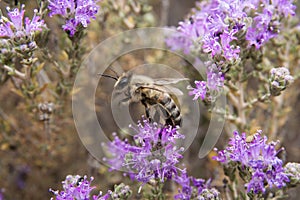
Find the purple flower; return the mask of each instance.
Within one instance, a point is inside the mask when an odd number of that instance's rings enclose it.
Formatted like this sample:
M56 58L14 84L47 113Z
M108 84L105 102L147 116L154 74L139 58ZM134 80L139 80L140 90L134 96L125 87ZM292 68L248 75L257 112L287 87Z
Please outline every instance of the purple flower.
M213 90L218 91L223 87L224 83L224 76L220 69L216 64L212 64L207 67L207 86L209 90Z
M211 95L215 95L215 92L219 92L223 86L224 84L224 76L220 69L216 64L212 64L207 67L207 81L195 81L196 88L189 86L188 89L190 89L189 95L194 96L193 100L196 100L200 98L203 100L208 96L211 100L213 96ZM209 92L209 95L206 94Z
M110 170L120 170L122 169L128 172L127 174L133 179L141 182L146 183L153 179L159 180L163 182L167 179L171 179L177 173L177 169L176 165L182 157L181 153L184 149L175 147L176 140L183 138L184 136L178 133L177 129L170 126L164 127L156 123L151 123L144 118L143 122L138 122L137 128L133 128L137 134L133 136L134 144L130 144L127 140L123 141L119 139L119 137L115 136L114 140L108 144L103 144L109 152L109 156L103 160L110 165Z
M100 0L49 0L49 5L48 7L50 11L49 14L50 18L51 17L55 15L60 15L64 18L66 19L66 24L62 26L64 30L69 32L70 36L73 36L77 30L77 26L82 25L85 29L91 20L97 18L94 16L98 13L99 7L96 3Z
M179 23L178 31L180 32L181 38L185 38L185 41L190 40L189 45L185 47L186 43L179 44L182 40L176 40L176 36L170 40L168 46L174 49L172 44L170 41L173 41L177 48L180 47L185 50L184 53L189 53L188 49L199 49L199 47L206 53L210 54L213 58L218 55L223 55L227 59L237 58L239 53L239 47L233 44L233 41L237 39L233 35L243 28L244 24L243 20L247 15L243 10L250 6L245 5L239 1L220 1L214 0L210 2L203 3L199 6L202 10L196 10L195 12L189 19ZM232 19L234 25L229 24L226 18Z
M254 45L258 49L268 41L272 38L276 37L279 32L280 23L279 19L283 16L286 17L289 15L295 15L295 10L296 6L292 4L292 1L286 0L281 0L269 1L263 0L261 5L262 9L262 13L256 12L256 16L253 19L252 25L248 30L246 35L246 39L249 43L249 46Z
M265 9L263 13L259 13L253 20L253 24L252 27L249 28L246 35L246 40L248 40L250 46L253 45L258 49L268 41L272 38L276 36L279 33L275 32L277 28L272 28L271 26L272 14L273 13L269 12Z
M63 191L55 191L51 189L49 191L53 192L56 197L56 200L71 200L75 199L82 200L88 200L90 197L90 192L96 187L92 187L91 184L93 177L91 177L89 181L86 176L82 177L78 175L72 176L73 175L68 175L64 181L62 182L63 186ZM94 196L93 199L98 199L98 197Z
M218 36L210 35L205 35L207 36L203 37L203 45L202 47L204 52L207 53L211 54L212 58L213 57L222 53L222 47L219 41L219 37Z
M225 150L221 151L218 151L218 156L214 157L214 159L228 166L234 166L241 165L240 170L245 170L244 174L250 174L251 178L247 184L246 182L247 191L250 192L252 191L256 194L265 192L266 183L268 183L268 187L272 188L273 187L281 188L285 186L289 179L283 168L283 162L277 156L278 152L282 150L277 151L275 147L277 144L277 142L271 142L267 143L267 137L261 137L261 131L259 131L255 134L254 134L251 141L247 138L245 133L239 134L238 132L234 132L234 137L230 139L229 143Z
M96 0L78 0L76 1L77 5L75 15L75 21L81 23L83 27L87 28L87 24L89 24L91 19L96 19L95 15L98 13L99 7L99 6L95 3L99 1Z
M200 98L203 100L205 99L207 90L206 82L204 81L195 81L196 88L189 87L187 88L193 90L189 92L189 95L194 95L193 101L194 100L196 100Z
M219 194L215 189L211 190L209 188L209 181L206 182L202 179L197 179L188 176L185 169L183 170L175 166L177 165L182 157L183 148L177 149L175 145L177 140L183 138L183 135L179 134L177 128L169 126L167 127L160 125L154 122L152 123L145 119L143 121L138 123L137 127L133 128L137 134L134 137L134 144L130 144L127 140L123 141L116 136L113 141L105 145L110 154L104 161L111 165L112 170L121 169L126 170L128 175L134 180L136 180L144 184L154 180L161 182L168 180L172 180L178 183L181 187L178 194L175 197L175 199L191 199L195 196L198 199L206 199L213 196L216 200Z
M172 51L176 51L183 50L183 51L185 54L189 54L190 53L193 42L191 39L182 33L181 32L177 32L171 37L166 38L165 42L166 44Z
M27 16L24 21L24 15L25 11L24 9L25 5L22 5L20 10L16 8L12 10L8 7L8 15L9 19L6 18L2 16L0 20L0 37L19 38L27 36L32 36L37 32L42 31L42 29L46 27L44 20L43 20L38 16L37 15L38 10L34 10L34 15L31 21Z
M253 174L251 179L250 182L246 184L247 188L247 192L251 192L252 191L256 194L260 193L260 192L264 193L266 189L265 188L264 183L265 177L265 173L261 172L260 170L256 170Z
M51 18L54 15L60 15L65 18L67 18L69 14L70 13L74 13L75 11L75 1L73 0L49 0L48 3L49 1L48 9L50 10L49 15Z
M293 0L275 0L271 1L271 5L270 3L269 5L270 1L265 0L263 1L265 5L268 10L275 10L279 13L278 14L285 16L283 17L287 17L289 15L293 16L295 15L295 11L296 7L297 6L293 5Z
M178 194L174 196L174 199L188 200L193 199L199 199L203 200L208 199L213 199L218 200L220 199L219 195L221 194L214 188L210 188L210 180L206 181L203 179L198 179L187 175L186 170L180 170L180 174L176 175L174 179L181 187L182 188L178 190Z
M96 200L108 200L112 197L111 196L112 191L109 190L104 196L100 196L101 194L98 196L93 196L93 199Z
M292 0L274 0L276 1L258 0L253 1L247 0L243 1L237 0L214 0L210 1L198 3L197 8L193 9L193 14L188 17L190 18L179 23L178 30L179 33L169 38L167 44L173 50L183 49L185 54L189 54L192 49L201 49L205 53L210 54L213 59L221 57L230 61L238 59L240 52L240 41L247 40L249 44L248 49L252 44L258 49L268 41L279 33L280 21L278 20L289 15L295 15L295 7L292 3Z
M181 170L181 174L174 177L175 181L180 185L181 185L182 190L178 190L178 194L174 196L174 199L190 199L191 195L192 195L193 189L191 185L190 186L191 182L190 177L187 175L186 170Z
M233 30L229 32L225 31L220 35L220 39L222 47L223 47L223 55L227 60L231 60L232 59L237 60L239 56L240 51L240 47L239 46L235 46L230 44L231 43L235 40L237 40L238 39L234 36L237 31L238 30L234 29Z

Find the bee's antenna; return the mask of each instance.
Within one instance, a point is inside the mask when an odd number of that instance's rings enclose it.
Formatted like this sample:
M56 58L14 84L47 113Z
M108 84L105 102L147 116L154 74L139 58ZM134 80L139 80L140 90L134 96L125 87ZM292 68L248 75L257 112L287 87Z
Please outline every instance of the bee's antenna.
M119 77L119 76L117 72L110 67L107 68L112 71L116 76L118 79Z
M117 81L119 79L115 77L110 75L104 74L97 73L99 74L97 75L102 75L100 76L111 78Z

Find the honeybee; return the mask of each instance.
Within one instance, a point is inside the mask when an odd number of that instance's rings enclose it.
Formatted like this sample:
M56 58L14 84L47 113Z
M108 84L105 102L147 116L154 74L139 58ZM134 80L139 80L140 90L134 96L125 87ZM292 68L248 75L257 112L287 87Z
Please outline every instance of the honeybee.
M183 95L182 91L175 87L170 86L171 84L175 84L181 81L188 80L187 78L175 78L157 79L153 79L147 76L134 74L130 72L126 72L128 73L124 73L119 77L115 77L108 75L101 74L102 76L112 78L116 80L114 87L116 96L122 94L126 97L122 99L121 98L120 103L127 103L140 102L145 108L145 114L147 118L151 120L154 119L150 115L151 109L155 109L154 113L160 111L165 122L165 125L170 125L174 127L181 126L182 118L178 101L176 95Z

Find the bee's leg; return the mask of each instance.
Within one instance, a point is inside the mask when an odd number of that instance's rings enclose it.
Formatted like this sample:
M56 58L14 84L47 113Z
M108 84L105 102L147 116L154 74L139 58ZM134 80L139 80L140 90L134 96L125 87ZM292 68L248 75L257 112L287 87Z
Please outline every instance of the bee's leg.
M154 121L158 123L159 122L161 122L161 116L159 111L156 111L153 116Z
M145 113L147 118L151 120L150 115L150 108L149 107L145 107Z
M150 121L152 121L150 117L150 108L149 108L147 103L146 102L142 100L141 102L145 108L145 112L146 118Z
M168 119L171 115L168 110L161 105L159 105L160 111L165 119Z
M150 108L147 106L145 106L145 113L147 118L151 120L150 117Z
M176 127L176 123L175 123L173 118L172 117L168 117L170 118L166 119L165 124L165 126L169 126Z

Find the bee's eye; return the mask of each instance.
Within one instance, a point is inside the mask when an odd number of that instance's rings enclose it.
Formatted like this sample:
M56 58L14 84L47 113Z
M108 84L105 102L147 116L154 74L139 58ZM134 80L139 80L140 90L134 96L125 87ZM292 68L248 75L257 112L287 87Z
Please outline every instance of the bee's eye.
M124 88L127 84L128 86L128 79L129 78L125 77L121 79L118 85L119 88Z

